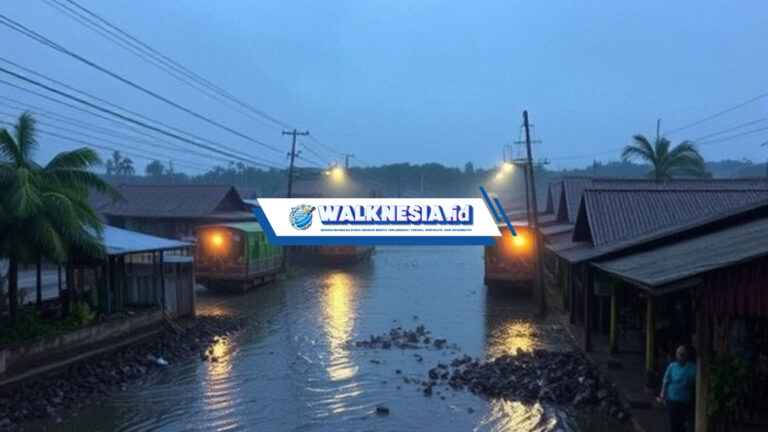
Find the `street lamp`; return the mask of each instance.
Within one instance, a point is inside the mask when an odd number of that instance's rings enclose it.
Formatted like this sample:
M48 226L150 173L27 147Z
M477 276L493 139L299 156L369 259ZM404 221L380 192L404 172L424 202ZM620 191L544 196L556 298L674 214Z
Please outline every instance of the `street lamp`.
M325 173L332 181L337 182L342 182L345 177L345 173L344 169L337 165L334 165L328 169Z

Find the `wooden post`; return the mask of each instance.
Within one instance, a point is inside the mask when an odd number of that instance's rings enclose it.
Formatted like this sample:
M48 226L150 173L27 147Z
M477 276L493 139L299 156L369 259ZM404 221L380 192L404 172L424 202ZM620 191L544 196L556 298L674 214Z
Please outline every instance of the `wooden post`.
M646 374L647 377L652 377L654 372L655 358L655 317L653 296L649 293L647 293L646 314L646 343L645 352L646 356L645 360Z
M618 295L616 285L613 281L611 281L610 292L610 353L616 353L618 350L617 342L618 344Z
M591 315L591 307L593 286L593 278L591 269L587 268L586 271L586 283L584 287L584 349L587 353L591 351L591 328L592 324Z
M41 276L42 258L38 254L36 262L36 306L39 310L42 305L42 280Z
M577 306L575 295L575 287L573 267L570 265L568 265L567 274L568 275L566 279L570 295L569 304L569 321L571 325L574 325L576 322L575 310Z
M708 428L707 405L708 392L707 394L708 381L707 378L708 368L711 352L711 344L710 323L709 316L703 311L699 310L696 317L698 354L695 402L695 426L694 430L697 432L707 432Z
M99 306L99 312L104 314L108 314L111 312L110 307L109 291L111 274L110 270L110 257L108 256L106 261L102 267L102 271L101 280L99 284L98 302Z
M166 301L165 278L164 255L164 251L161 250L159 253L160 280L161 301L162 309L165 313L166 309Z
M57 274L58 294L58 300L61 301L62 293L62 277L61 266L60 263L57 267Z

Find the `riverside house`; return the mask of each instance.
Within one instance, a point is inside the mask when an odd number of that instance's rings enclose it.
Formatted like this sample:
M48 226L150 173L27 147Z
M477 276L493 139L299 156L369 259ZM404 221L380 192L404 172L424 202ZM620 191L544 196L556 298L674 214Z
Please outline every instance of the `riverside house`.
M205 224L240 221L251 221L255 218L249 206L245 204L234 187L225 185L183 184L170 185L148 184L123 184L116 186L123 199L115 200L102 196L97 196L94 200L94 208L104 216L108 223L114 226L157 236L193 241L196 227Z
M548 291L561 299L563 309L582 336L585 351L606 352L607 364L623 363L628 370L637 371L633 396L657 394L665 365L672 359L675 346L685 344L693 347L698 356L699 370L696 405L697 432L727 424L732 428L768 426L768 317L768 270L766 234L768 227L768 181L763 179L649 181L645 180L565 178L550 185L547 202L549 218L538 228L545 244L543 261ZM741 380L736 392L723 386L730 380ZM632 400L641 406L648 402Z

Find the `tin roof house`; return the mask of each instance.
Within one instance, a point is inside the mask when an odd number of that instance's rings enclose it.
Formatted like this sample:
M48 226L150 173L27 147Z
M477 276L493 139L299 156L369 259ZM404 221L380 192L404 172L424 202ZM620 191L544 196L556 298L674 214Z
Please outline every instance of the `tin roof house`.
M193 239L196 226L209 223L253 220L254 216L234 187L225 185L202 185L194 184L172 185L144 184L121 184L116 187L122 198L116 200L103 196L97 196L94 200L94 208L101 213L109 224L122 228L162 237L180 239Z

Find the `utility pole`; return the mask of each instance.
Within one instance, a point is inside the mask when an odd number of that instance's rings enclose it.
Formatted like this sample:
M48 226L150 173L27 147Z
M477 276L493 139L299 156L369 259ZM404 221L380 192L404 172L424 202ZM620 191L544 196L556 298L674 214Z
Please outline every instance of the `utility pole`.
M531 144L529 119L527 110L523 110L523 117L525 133L526 157L526 167L528 175L528 179L527 183L530 188L531 210L531 219L533 222L533 226L529 226L533 235L533 251L535 259L534 264L536 287L540 294L539 305L539 315L546 315L546 290L543 278L543 269L541 259L540 236L538 232L538 213L535 184Z
M348 172L349 166L349 159L355 156L354 154L345 154L345 170L347 170Z
M660 139L660 130L661 118L657 119L656 132L656 142L658 143Z
M295 157L298 155L295 149L296 144L297 136L308 136L310 131L298 132L295 128L291 131L282 131L282 135L292 135L292 145L290 153L288 155L290 158L287 197L290 198L292 197L292 188Z

